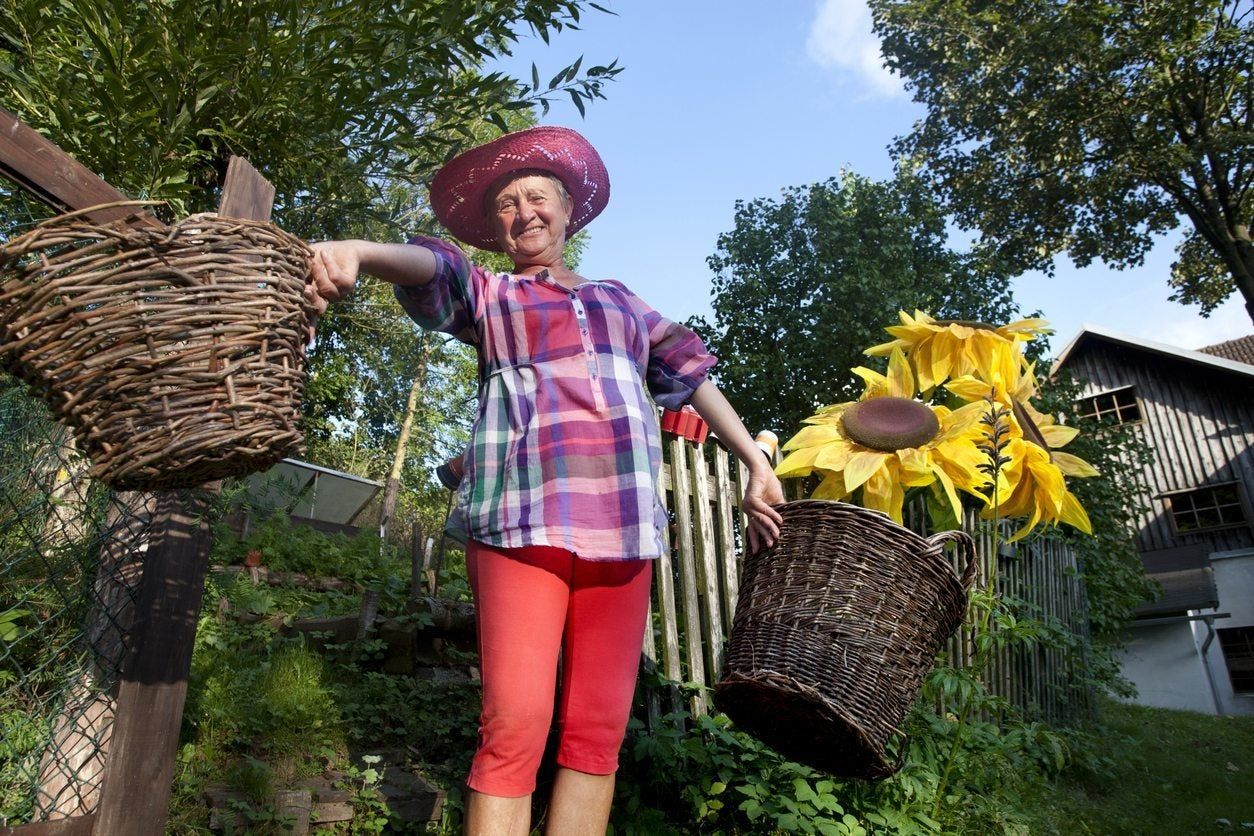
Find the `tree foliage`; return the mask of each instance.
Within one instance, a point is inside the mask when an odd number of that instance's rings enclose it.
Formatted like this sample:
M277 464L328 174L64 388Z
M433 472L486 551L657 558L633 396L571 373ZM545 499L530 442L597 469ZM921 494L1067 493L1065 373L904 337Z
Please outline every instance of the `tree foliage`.
M1065 250L1082 267L1097 258L1117 268L1139 264L1157 234L1172 230L1185 218L1187 231L1172 270L1173 300L1198 304L1208 314L1236 288L1254 302L1254 250L1249 233L1254 211L1254 120L1250 69L1254 64L1254 6L1246 0L1184 0L1052 2L1038 0L870 0L875 22L889 66L899 72L928 113L894 149L900 159L925 162L928 179L946 193L961 226L977 229L1015 269L1052 269L1053 256Z
M821 184L786 189L779 200L763 199L736 203L734 230L719 236L716 253L707 260L714 272L714 324L699 319L692 323L721 361L715 369L719 382L751 430L769 429L790 435L816 407L858 396L850 367L867 364L864 348L884 341L883 327L896 323L898 310L922 309L938 317L1004 322L1014 311L1007 275L973 256L954 251L947 245L946 218L922 181L905 171L889 182L877 182L849 172Z
M584 0L492 0L469 5L451 0L313 0L213 0L8 0L0 6L0 104L52 137L70 153L128 195L171 200L177 213L213 209L230 154L246 155L277 187L276 218L288 230L309 237L341 237L352 221L371 214L383 187L397 180L414 184L463 144L476 138L475 127L488 120L504 131L507 112L547 105L554 95L567 94L580 101L601 97L603 85L619 71L614 65L581 68L582 60L560 70L545 87L536 71L529 83L478 69L487 58L510 51L528 29L547 40L550 32L577 24Z

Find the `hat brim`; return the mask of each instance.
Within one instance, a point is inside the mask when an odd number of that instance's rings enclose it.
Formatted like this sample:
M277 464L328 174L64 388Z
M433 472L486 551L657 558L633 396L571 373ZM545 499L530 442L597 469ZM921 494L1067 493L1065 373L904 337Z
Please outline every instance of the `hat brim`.
M518 170L535 169L551 173L562 182L571 198L571 219L567 229L568 236L582 229L606 207L609 195L608 173L598 153L584 137L569 128L542 126L511 133L462 153L445 164L436 174L431 184L431 204L438 220L457 239L480 249L498 252L502 250L484 210L484 198L489 187L504 175Z

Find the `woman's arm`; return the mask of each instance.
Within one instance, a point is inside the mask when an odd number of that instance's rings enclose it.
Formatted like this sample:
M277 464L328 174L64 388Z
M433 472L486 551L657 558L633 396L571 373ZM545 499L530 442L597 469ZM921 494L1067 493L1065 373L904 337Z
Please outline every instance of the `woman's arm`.
M750 477L741 506L749 521L747 536L751 551L757 551L760 546L770 547L778 537L782 516L770 505L784 502L782 486L774 473L769 461L751 437L731 405L715 385L706 379L694 392L690 402L719 438L749 469Z
M359 273L366 273L393 284L403 286L421 286L431 281L437 268L436 257L425 247L394 243L379 243L362 240L345 240L320 242L312 245L314 256L311 268L312 281L307 287L306 294L315 305L319 316L324 313L328 304L346 298L355 286Z

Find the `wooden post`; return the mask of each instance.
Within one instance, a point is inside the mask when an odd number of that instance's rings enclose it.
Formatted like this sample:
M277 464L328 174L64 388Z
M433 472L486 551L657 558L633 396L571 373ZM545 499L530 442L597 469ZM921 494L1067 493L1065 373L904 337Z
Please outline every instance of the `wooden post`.
M415 519L412 524L411 561L411 573L409 593L409 600L416 601L423 593L423 584L424 578L423 573L425 558L424 542L425 536L422 525L420 520Z
M275 190L274 186L267 180L244 158L237 156L232 156L229 161L217 214L224 216L259 221L269 221L271 217Z
M208 523L203 514L203 493L185 508L178 493L164 492L159 495L153 546L149 549L132 635L132 653L123 671L95 832L107 836L160 836L165 829L178 737L207 565Z

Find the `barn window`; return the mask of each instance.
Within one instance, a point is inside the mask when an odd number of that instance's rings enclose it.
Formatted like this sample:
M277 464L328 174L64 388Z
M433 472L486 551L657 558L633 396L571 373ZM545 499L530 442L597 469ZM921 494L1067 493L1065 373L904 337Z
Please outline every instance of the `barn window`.
M1140 421L1142 417L1134 386L1128 386L1085 398L1076 403L1076 412L1081 417L1094 418L1105 423L1118 424Z
M1254 625L1245 627L1223 628L1217 630L1222 650L1234 692L1239 693L1254 693Z
M1178 533L1187 533L1247 524L1247 520L1238 483L1232 482L1167 495L1173 523Z

